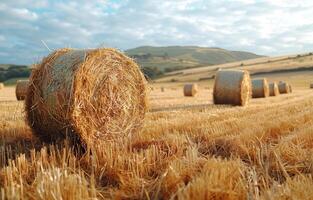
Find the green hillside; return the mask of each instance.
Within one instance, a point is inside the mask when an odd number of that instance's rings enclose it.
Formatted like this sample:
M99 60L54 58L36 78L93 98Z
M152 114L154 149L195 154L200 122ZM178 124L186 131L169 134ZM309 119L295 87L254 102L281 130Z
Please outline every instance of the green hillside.
M30 73L30 69L28 66L24 65L5 64L4 64L0 64L0 82L5 82L5 84L10 83L8 80L12 79L16 79L25 78L29 77Z
M159 77L166 72L191 68L198 67L220 64L256 58L261 57L261 56L251 53L247 52L233 51L228 51L223 49L217 48L210 48L191 46L177 46L161 47L143 46L132 49L126 51L125 53L136 60L141 66L146 76L152 79ZM26 79L30 74L30 69L27 65L22 65L0 64L0 82L4 82L10 79L19 78L25 77Z
M133 58L144 68L156 68L162 72L168 72L183 69L197 67L220 64L244 60L257 58L262 56L247 52L235 51L229 51L224 49L216 48L211 48L192 46L177 46L161 47L143 46L125 51L129 56Z

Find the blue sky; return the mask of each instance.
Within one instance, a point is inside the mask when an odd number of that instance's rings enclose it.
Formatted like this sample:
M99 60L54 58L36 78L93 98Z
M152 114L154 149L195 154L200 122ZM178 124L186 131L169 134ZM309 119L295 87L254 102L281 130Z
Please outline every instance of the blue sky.
M298 1L290 0L169 0L165 1L155 0L100 0L88 1L82 0L72 1L50 0L1 0L0 5L0 63L30 64L37 62L50 52L43 43L51 49L66 47L81 48L112 47L124 50L143 45L165 46L174 45L193 45L224 48L232 50L243 50L265 55L279 55L313 51L313 2L309 0Z

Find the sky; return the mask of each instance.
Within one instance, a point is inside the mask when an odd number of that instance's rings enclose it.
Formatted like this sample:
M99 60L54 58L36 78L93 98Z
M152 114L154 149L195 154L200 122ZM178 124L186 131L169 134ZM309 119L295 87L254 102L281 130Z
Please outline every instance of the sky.
M88 1L82 0L73 1L51 0L0 0L0 63L23 64L30 64L39 62L42 57L49 54L52 50L65 47L82 48L112 47L124 50L145 45L158 46L187 45L209 47L218 47L233 50L250 51L258 54L271 56L307 52L313 51L313 0L307 0L182 0L92 0Z

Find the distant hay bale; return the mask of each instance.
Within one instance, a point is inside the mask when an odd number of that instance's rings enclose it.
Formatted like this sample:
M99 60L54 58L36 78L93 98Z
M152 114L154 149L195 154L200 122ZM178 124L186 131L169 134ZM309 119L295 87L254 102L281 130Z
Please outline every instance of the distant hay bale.
M285 94L290 93L290 88L288 83L280 81L278 85L279 90L280 94Z
M25 100L27 94L27 90L29 85L29 81L27 80L18 80L16 84L16 86L15 91L17 100Z
M184 96L188 96L192 97L196 95L198 92L198 85L196 84L186 84L184 87Z
M248 71L242 70L219 70L216 75L215 78L215 83L213 93L213 99L215 104L225 104L238 105L245 106L249 101L251 97L252 93L252 89L250 76Z
M80 142L84 147L96 144L104 140L111 140L131 134L139 130L143 121L147 107L146 96L146 81L138 66L133 60L116 50L107 48L101 49L89 49L85 50L63 49L58 50L52 53L43 60L33 71L30 78L30 85L28 89L26 100L26 111L28 123L38 137L46 142L56 141L68 137L69 141Z
M0 90L4 88L4 84L2 83L0 83Z
M262 78L260 79L253 79L252 82L252 97L255 98L264 98L269 96L269 86L266 78Z
M279 91L278 86L276 82L271 82L273 83L269 83L269 95L272 96L278 96L280 94Z
M288 86L289 84L289 90L291 94L293 91L293 89L291 85L289 83Z

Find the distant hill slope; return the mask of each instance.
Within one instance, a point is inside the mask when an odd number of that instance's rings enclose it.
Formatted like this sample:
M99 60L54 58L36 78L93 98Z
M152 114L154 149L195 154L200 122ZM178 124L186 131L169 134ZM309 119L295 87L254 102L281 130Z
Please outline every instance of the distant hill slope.
M182 69L205 66L212 65L222 64L230 62L240 61L250 59L258 58L263 57L252 53L239 51L229 51L224 49L216 48L211 48L192 46L177 46L161 47L143 46L132 49L126 51L126 55L127 54L132 57L143 67L156 67L160 70L164 72L168 72L177 70Z
M175 46L161 47L143 46L139 47L125 51L127 55L135 59L141 66L146 76L152 79L159 77L167 73L175 71L199 67L209 66L226 63L258 58L263 57L252 53L237 51L229 51L224 49L216 48L211 48L192 46ZM28 66L9 64L0 64L0 82L3 82L9 79L13 78L28 77L30 73L30 70Z
M313 71L313 52L308 52L310 53L305 53L292 55L288 55L275 57L264 57L242 61L238 61L224 64L204 66L190 69L179 70L167 73L166 73L161 77L154 81L159 82L172 82L176 81L185 82L189 82L205 80L213 80L216 73L218 69L241 69L248 70L252 76L266 76L275 74L279 74L288 72L292 73L296 72L300 72Z

